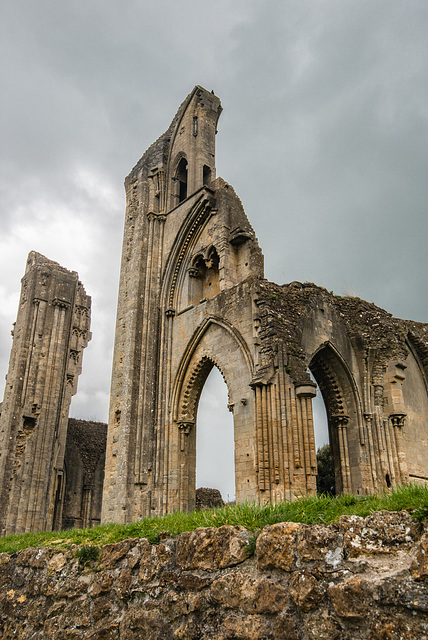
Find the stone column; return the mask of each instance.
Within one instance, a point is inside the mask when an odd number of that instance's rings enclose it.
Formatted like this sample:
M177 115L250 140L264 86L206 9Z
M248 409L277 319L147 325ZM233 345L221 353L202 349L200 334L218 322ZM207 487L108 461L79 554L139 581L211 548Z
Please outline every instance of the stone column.
M339 450L341 470L342 484L342 489L343 493L351 493L352 491L350 469L347 434L347 430L346 428L349 422L349 417L345 415L336 415L332 417L333 423L337 429L338 435Z
M401 483L407 483L409 479L408 474L406 459L404 451L402 429L404 428L405 422L406 414L402 413L396 413L389 416L393 429L396 451Z

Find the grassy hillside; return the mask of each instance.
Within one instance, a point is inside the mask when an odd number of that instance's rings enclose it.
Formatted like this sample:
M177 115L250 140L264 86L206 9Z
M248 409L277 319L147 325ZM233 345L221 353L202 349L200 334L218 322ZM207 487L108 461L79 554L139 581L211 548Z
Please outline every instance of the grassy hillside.
M148 518L127 525L107 524L91 529L78 529L56 532L27 533L0 538L0 552L12 553L27 547L42 547L68 548L72 545L101 545L118 541L128 538L148 538L150 542L157 543L160 537L172 537L184 531L190 531L200 527L219 527L223 525L241 525L256 533L266 525L285 521L309 524L328 524L336 521L344 514L366 516L375 511L384 510L392 511L409 510L417 518L422 521L428 516L428 486L411 485L402 487L378 496L357 496L345 495L338 497L321 496L303 497L292 502L282 502L275 505L269 504L263 506L247 503L209 510L170 514L160 518Z

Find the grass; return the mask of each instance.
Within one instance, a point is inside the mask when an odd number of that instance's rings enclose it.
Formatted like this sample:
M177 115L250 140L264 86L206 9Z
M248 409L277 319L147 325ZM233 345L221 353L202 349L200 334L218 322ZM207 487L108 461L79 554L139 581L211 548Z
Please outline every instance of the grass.
M345 495L337 497L322 495L299 498L292 502L284 502L262 506L252 503L246 503L215 509L171 514L161 517L146 518L140 521L124 525L118 524L106 524L90 529L76 529L64 531L15 534L0 539L0 552L12 553L28 547L53 547L61 549L77 545L89 547L117 542L126 538L146 538L153 543L157 543L160 537L173 537L184 531L191 531L199 527L219 527L223 525L241 525L253 532L257 532L266 525L287 521L309 524L328 524L339 520L340 516L345 514L365 517L376 511L382 510L395 511L408 510L422 522L428 517L428 486L411 484L380 495L363 496ZM89 552L83 551L83 558Z

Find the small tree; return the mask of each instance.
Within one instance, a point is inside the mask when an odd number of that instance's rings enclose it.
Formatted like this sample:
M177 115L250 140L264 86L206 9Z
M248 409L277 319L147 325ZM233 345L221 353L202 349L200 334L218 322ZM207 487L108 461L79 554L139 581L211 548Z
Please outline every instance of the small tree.
M329 495L335 495L335 483L334 462L330 446L329 444L325 444L324 446L319 448L317 452L317 466L318 472L316 484L317 484L317 493L323 493Z

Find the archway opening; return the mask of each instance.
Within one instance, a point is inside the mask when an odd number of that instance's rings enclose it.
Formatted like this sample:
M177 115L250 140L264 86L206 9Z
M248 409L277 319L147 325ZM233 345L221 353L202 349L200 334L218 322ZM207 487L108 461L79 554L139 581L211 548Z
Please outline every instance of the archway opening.
M362 481L360 465L360 421L355 383L351 373L337 350L329 343L325 343L314 355L309 365L310 370L320 388L325 405L328 421L328 429L331 454L334 466L335 488L336 494L345 493L359 493L362 489Z
M334 462L330 442L327 413L325 403L320 389L317 383L317 394L312 402L316 449L317 463L317 493L322 494L336 495L336 487L334 466ZM316 383L315 378L311 375L312 379Z
M337 357L331 347L326 345L317 352L310 363L310 371L312 379L317 383L317 397L313 403L314 413L314 421L317 455L317 492L335 495L342 493L343 489L342 468L338 436L336 425L336 417L344 413L343 397L341 391L341 386L337 377L338 364Z
M235 502L235 456L233 418L227 407L228 399L228 390L223 378L218 369L214 366L209 375L203 388L198 407L196 431L196 489L202 488L219 489L224 502Z

